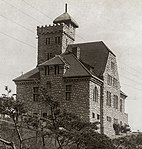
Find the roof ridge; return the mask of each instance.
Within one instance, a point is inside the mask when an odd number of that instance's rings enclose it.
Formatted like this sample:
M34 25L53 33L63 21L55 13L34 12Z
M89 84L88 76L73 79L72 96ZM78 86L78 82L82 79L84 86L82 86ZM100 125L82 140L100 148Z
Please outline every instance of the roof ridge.
M87 42L83 42L79 43L69 44L69 46L79 45L88 44L98 43L102 43L109 52L111 52L116 58L116 56L107 46L104 42L105 41L99 40L101 41L96 41L92 42L94 41Z

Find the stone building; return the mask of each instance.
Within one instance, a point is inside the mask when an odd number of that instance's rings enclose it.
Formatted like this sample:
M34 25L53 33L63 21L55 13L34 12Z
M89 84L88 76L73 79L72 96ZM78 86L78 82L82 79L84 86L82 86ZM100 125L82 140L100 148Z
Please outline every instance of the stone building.
M75 30L79 27L75 20L69 15L66 8L65 12L53 21L53 25L37 27L38 45L38 54L37 67L13 80L16 84L17 88L17 97L21 100L25 100L28 108L31 113L38 113L45 117L48 113L48 109L39 99L39 89L42 85L47 89L49 94L56 100L60 102L62 107L70 112L73 112L77 114L84 120L92 122L100 121L100 132L106 134L110 136L114 134L113 123L128 124L128 116L125 112L125 100L127 96L121 91L120 86L119 77L117 69L117 65L116 56L102 41L98 42L74 43L75 39Z

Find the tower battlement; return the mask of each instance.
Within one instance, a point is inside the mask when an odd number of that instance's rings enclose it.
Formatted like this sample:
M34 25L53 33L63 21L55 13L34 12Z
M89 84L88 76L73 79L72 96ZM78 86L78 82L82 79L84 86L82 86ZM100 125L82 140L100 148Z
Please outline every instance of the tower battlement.
M78 28L78 24L76 22L67 12L67 4L65 10L66 10L63 14L59 16L54 20L53 21L53 25L37 26L38 45L38 61L37 59L38 64L40 64L48 60L56 55L61 55L59 54L64 53L67 48L68 45L73 43L75 40L75 29Z
M63 27L66 25L63 23L59 23L57 24L49 25L41 26L37 26L37 35L44 34L53 33L63 31Z

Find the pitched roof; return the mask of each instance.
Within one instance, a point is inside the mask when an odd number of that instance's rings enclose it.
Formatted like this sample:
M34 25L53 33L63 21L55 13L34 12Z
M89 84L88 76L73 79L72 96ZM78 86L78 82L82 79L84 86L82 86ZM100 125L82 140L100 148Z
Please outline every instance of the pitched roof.
M46 61L39 65L40 66L53 65L60 65L65 64L65 63L61 56L57 55L56 56Z
M83 66L73 54L62 54L62 55L65 60L69 65L69 67L63 76L66 77L76 77L87 76L91 76L90 72Z
M107 61L109 52L110 52L115 56L109 48L101 41L97 42L93 42L83 43L73 44L69 45L67 50L71 48L78 47L80 48L80 60L86 67L87 69L87 66L91 66L93 68L93 72L97 77L101 78L102 74L103 75Z
M100 42L96 42L84 43L73 44L69 45L66 51L69 51L70 48L79 47L80 49L80 59L78 60L72 53L68 52L66 52L60 55L58 55L51 59L46 61L43 63L38 66L53 65L67 65L69 66L67 70L63 76L66 77L75 77L88 76L92 76L94 75L99 78L101 79L103 78L101 78L104 72L106 65L108 57L109 52L110 52L115 56L107 47L101 40ZM13 80L15 81L30 80L34 78L39 78L39 72L38 68L36 68L19 77ZM87 68L91 68L92 69L92 73L89 69Z
M120 90L120 95L123 95L126 99L127 96L124 92Z
M52 22L56 24L57 23L70 23L76 28L78 28L79 27L76 21L66 12L64 13L56 18L56 19Z
M89 71L85 68L73 54L69 53L64 53L60 55L57 55L53 58L39 65L39 67L42 66L57 65L66 65L68 67L64 75L62 76L65 77L70 77L85 76L90 76L90 75Z
M36 79L40 78L39 77L39 69L37 67L28 72L18 77L13 80L13 81L17 82L15 81L26 81Z

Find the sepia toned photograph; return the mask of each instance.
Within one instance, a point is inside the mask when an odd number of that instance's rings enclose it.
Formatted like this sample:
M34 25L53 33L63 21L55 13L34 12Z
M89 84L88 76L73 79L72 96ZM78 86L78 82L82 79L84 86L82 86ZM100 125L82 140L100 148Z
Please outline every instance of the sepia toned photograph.
M64 0L0 0L0 99L0 149L142 149L142 76L142 0L136 0Z

